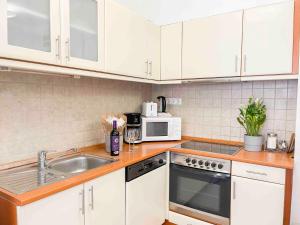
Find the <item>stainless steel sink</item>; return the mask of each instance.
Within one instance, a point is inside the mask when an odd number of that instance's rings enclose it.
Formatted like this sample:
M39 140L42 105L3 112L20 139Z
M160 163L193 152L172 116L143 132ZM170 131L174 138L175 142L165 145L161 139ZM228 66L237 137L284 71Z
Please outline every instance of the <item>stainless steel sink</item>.
M44 169L40 169L37 165L29 165L11 169L0 171L0 187L5 189L13 193L20 194L36 189L42 186L66 179L79 173L111 163L117 161L113 159L100 157L84 154L79 155L67 156L63 158L53 160L48 162L48 168Z
M92 169L111 163L116 161L117 160L106 158L105 158L83 154L81 155L77 155L65 158L59 159L56 160L49 163L48 166L49 169L60 172L66 174L75 174L83 172Z

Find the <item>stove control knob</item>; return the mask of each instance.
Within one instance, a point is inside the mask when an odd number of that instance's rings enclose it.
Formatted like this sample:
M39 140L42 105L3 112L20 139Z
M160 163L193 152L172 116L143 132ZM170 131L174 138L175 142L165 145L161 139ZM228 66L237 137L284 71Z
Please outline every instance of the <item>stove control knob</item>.
M196 159L192 159L192 163L195 164L196 164L197 160Z
M224 166L222 164L218 164L218 169L222 169Z
M190 163L191 161L190 157L189 159L188 157L185 161L187 162L185 163Z
M214 161L211 165L212 168L215 168L216 167L216 163Z
M198 161L199 166L200 165L203 165L204 161L203 163L203 160L202 160Z
M210 162L208 161L206 161L205 164L206 167L209 167L210 166Z
M163 159L159 159L159 164L165 163L164 162L164 160Z

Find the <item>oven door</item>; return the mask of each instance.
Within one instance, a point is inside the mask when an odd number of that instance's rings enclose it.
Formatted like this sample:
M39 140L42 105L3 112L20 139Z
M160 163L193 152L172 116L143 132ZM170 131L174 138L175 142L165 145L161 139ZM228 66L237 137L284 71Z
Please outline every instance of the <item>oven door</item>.
M231 178L230 174L227 174L197 169L170 163L170 210L210 222L214 222L218 224L229 224L230 210L230 198Z

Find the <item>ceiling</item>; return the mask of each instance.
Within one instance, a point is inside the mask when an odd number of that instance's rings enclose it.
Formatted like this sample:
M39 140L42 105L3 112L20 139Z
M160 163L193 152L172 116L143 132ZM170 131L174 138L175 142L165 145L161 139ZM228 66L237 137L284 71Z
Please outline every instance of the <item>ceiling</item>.
M188 20L193 18L202 17L234 11L242 9L254 7L279 2L288 1L286 0L115 0L140 14L155 23L159 25L169 24L180 21Z

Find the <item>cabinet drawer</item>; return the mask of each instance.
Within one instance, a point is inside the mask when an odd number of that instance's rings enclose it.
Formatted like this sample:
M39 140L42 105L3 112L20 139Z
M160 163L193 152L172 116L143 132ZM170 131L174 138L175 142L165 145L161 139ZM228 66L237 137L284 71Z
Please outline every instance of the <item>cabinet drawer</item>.
M285 173L286 173L285 169L271 167L252 164L237 162L232 161L232 175L249 178L263 181L277 183L281 184L285 184Z
M202 221L196 219L180 214L170 211L169 214L169 220L171 223L175 223L177 225L212 225L212 224Z

